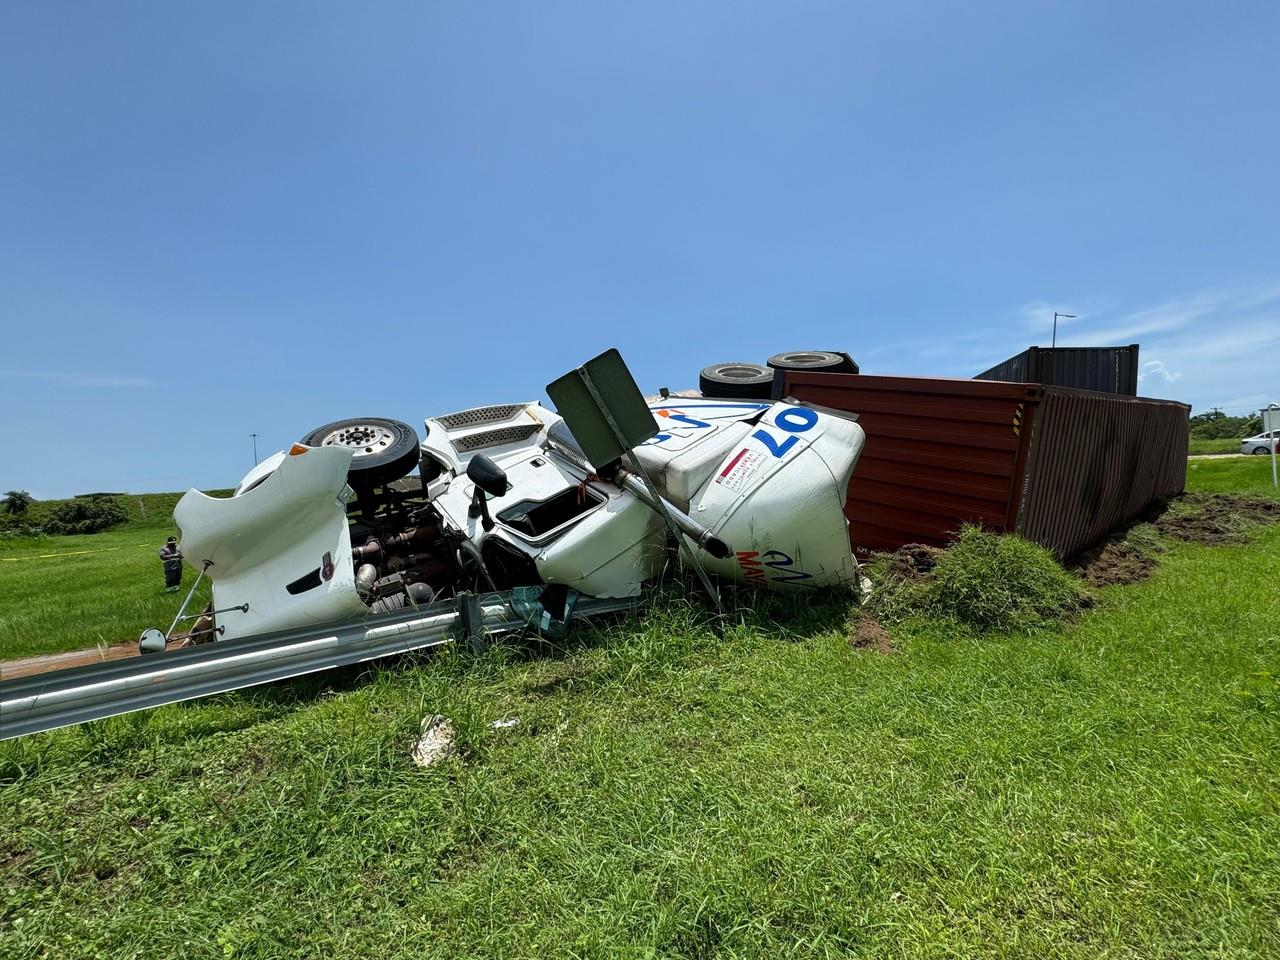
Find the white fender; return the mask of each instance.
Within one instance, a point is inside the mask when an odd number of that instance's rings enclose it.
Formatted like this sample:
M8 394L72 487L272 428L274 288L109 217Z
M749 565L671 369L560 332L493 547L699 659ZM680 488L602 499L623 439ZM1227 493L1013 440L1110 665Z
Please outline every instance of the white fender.
M355 589L349 529L344 505L340 500L351 459L351 450L340 447L310 448L295 444L293 455L279 454L274 470L259 470L229 498L213 498L192 489L177 504L174 515L185 560L197 569L210 562L206 575L212 582L215 608L248 603L249 611L220 614L217 622L226 629L221 639L348 618L368 612Z

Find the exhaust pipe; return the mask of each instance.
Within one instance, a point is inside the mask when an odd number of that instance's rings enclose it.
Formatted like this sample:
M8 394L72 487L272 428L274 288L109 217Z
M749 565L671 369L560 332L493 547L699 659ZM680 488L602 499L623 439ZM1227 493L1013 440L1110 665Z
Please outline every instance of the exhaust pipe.
M641 480L623 467L618 467L616 473L608 478L611 482L630 491L657 513L664 509L674 521L678 529L698 547L717 559L725 559L732 555L730 547L701 524L669 501L660 497L661 504L654 503L647 488ZM589 473L596 473L564 422L560 421L548 430L548 440L551 447Z
M697 521L664 498L660 497L661 504L653 503L649 492L642 481L631 473L623 472L620 480L622 485L652 509L657 510L665 509L675 522L678 529L698 547L717 559L727 559L732 553L730 546Z

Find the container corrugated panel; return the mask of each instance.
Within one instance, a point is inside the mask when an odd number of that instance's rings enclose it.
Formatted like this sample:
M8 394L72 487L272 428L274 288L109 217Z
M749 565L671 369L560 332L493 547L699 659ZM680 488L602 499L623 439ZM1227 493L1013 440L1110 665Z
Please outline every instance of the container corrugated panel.
M810 403L856 413L868 439L850 484L846 506L852 543L860 553L896 549L908 541L944 546L966 522L1001 529L1015 528L1032 417L1042 391L1038 386L984 381L787 372L783 388L785 394Z
M1139 517L1152 501L1183 492L1186 474L1189 407L1177 402L1118 396L1046 386L1034 428L1016 531L1050 548L1060 558L1068 557L1100 540L1119 527Z
M1035 348L1031 348L1008 359L981 374L977 375L974 379L1008 382L1034 382L1035 378L1029 369L1032 352Z
M894 549L912 541L944 546L964 523L978 523L992 529L1016 531L1066 558L1140 515L1154 499L1179 493L1185 484L1189 408L1185 404L1054 387L988 381L787 372L781 391L799 400L857 414L868 440L850 483L845 510L854 547L860 553Z
M1032 383L1098 391L1131 396L1136 395L1139 366L1139 344L1120 347L1070 347L1054 348L1032 347L978 375L975 379Z

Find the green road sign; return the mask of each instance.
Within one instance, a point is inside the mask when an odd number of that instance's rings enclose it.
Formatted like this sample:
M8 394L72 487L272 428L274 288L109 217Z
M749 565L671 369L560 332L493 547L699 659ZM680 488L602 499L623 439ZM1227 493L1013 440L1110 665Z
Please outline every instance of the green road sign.
M617 459L629 450L654 437L660 429L633 377L617 349L610 349L546 386L548 394L591 464L598 469Z

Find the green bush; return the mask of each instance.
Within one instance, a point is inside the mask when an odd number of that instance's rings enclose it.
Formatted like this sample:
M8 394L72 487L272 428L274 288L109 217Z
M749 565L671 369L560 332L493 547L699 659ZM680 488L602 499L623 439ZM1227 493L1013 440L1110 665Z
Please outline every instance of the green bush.
M1210 440L1217 439L1241 439L1261 432L1262 428L1261 417L1257 415L1234 417L1230 417L1218 412L1211 411L1194 416L1190 420L1190 436L1194 439Z
M0 516L0 545L12 542L20 542L27 543L45 538L45 530L39 526L19 521L12 521L11 518Z
M96 533L125 522L128 518L124 509L116 499L107 497L96 497L89 499L75 499L63 502L54 509L44 526L45 532L57 535Z
M1081 582L1063 569L1046 549L1017 536L987 533L976 527L966 527L952 546L938 556L931 570L919 577L902 576L890 561L871 566L874 586L869 605L880 622L890 624L919 616L948 619L981 630L1024 632L1064 620L1088 604L1088 592Z

